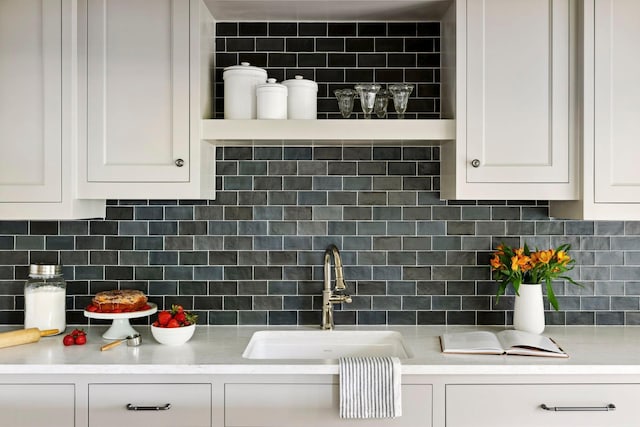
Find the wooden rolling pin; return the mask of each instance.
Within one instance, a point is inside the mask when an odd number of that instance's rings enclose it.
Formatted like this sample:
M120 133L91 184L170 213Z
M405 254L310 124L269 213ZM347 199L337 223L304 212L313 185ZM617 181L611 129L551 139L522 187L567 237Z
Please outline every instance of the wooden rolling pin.
M42 336L47 336L54 335L59 333L59 329L40 330L37 328L29 328L25 329L0 333L0 348L2 348L24 344L38 342Z

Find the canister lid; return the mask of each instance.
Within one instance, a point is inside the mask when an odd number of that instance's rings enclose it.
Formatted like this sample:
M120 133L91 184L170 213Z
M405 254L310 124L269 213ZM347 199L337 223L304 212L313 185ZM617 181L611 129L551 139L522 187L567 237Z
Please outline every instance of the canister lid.
M276 83L276 78L268 78L266 83L256 85L256 90L261 92L265 91L274 92L282 92L286 95L288 91L286 86L282 84Z
M223 75L223 80L225 77L225 75L236 74L242 74L253 75L259 77L263 77L266 79L267 74L267 70L255 66L251 66L249 62L242 62L238 65L231 66L224 68Z
M318 87L317 82L310 80L305 79L300 75L295 75L294 79L289 79L282 82L282 84L288 87L305 87L314 89L317 93Z
M40 264L31 264L29 270L29 275L60 275L62 272L62 265Z

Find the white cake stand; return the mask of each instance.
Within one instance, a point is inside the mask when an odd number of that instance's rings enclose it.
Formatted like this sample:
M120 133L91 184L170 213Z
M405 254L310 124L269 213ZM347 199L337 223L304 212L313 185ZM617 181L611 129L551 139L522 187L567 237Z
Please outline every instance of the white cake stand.
M85 310L84 314L87 318L108 320L112 320L112 325L102 336L103 338L111 340L118 339L122 339L139 333L130 325L129 319L143 317L151 315L157 312L157 305L149 302L148 304L151 308L147 310L121 313L110 313L92 312Z

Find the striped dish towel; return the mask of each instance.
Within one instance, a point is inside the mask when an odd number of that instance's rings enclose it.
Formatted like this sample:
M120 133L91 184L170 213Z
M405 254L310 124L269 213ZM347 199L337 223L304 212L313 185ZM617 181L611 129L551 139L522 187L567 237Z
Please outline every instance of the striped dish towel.
M345 357L339 359L340 375L340 417L353 419L382 418L395 418L402 415L401 402L401 369L399 357Z

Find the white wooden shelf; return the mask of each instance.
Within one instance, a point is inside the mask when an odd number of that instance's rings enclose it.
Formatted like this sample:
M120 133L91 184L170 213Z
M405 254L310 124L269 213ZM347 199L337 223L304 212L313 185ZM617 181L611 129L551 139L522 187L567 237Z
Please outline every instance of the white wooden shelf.
M401 120L396 119L378 120L344 119L316 120L202 120L201 125L201 139L234 144L256 141L264 142L273 141L283 143L299 141L338 142L342 141L375 143L376 141L385 142L393 141L398 143L413 142L437 143L455 139L455 120L417 120L413 119Z
M204 0L214 18L218 21L377 21L438 21L443 15L451 0L326 0L322 1L310 0Z

